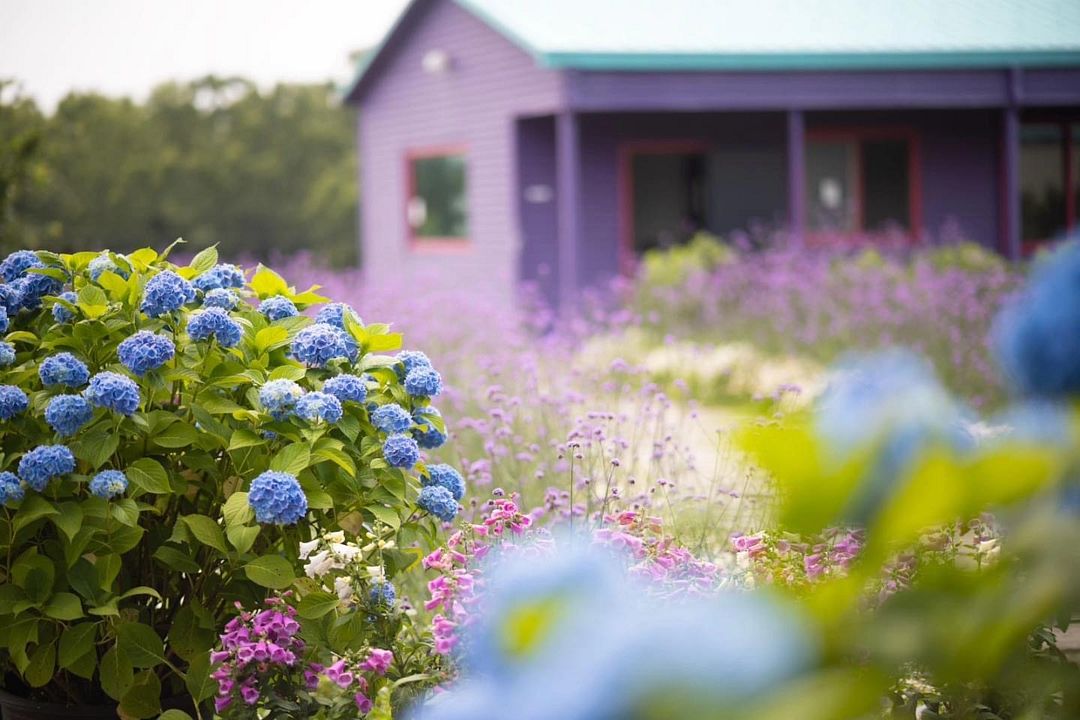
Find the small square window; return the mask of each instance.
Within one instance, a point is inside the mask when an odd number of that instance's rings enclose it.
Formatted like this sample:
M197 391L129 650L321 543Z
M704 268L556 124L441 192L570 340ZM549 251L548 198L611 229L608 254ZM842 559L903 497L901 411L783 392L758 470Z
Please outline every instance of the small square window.
M465 155L461 153L412 155L409 160L409 192L405 211L412 239L421 241L466 240L468 235L467 180Z

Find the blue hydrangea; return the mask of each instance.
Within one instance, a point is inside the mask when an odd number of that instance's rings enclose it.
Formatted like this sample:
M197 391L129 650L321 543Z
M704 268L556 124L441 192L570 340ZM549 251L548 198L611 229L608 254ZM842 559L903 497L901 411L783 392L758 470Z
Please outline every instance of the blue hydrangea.
M328 393L316 391L308 393L299 399L296 405L296 414L300 417L311 422L322 420L328 423L336 423L342 418L343 412L341 404L338 398Z
M346 313L358 323L362 323L360 317L351 306L345 303L330 303L321 308L317 314L315 320L316 323L325 323L339 328L345 330L344 318Z
M6 284L0 284L0 303L4 308L9 317L14 317L22 307L22 293L17 285L4 283Z
M0 385L0 421L4 421L9 420L23 413L28 409L29 403L27 395L18 387L11 385Z
M396 590L393 584L388 581L376 582L370 590L369 597L372 605L378 608L384 608L388 609L393 607L396 601Z
M331 361L335 359L348 359L350 355L350 348L347 336L342 330L334 326L323 323L315 323L301 330L295 337L291 346L291 354L299 361L313 367L324 367Z
M27 250L19 250L8 255L0 264L0 276L6 282L11 282L19 278L25 277L29 268L43 268L45 265L34 252Z
M397 468L410 469L418 462L420 452L416 441L406 434L400 433L395 433L388 436L383 445L383 456L389 465Z
M217 307L227 311L231 311L236 309L240 302L239 296L231 290L223 288L217 288L206 292L203 301L203 308Z
M218 307L212 307L192 314L188 321L187 330L188 335L195 341L204 341L213 336L222 347L233 347L239 343L243 334L243 327L237 322L224 310Z
M25 483L37 492L43 492L47 486L50 480L73 472L75 468L75 459L70 449L63 445L39 445L24 455L19 462L18 474Z
M73 435L93 418L93 409L86 399L79 395L59 395L51 399L46 409L45 416L46 421L59 436L64 437Z
M367 396L367 388L365 380L361 377L350 374L341 374L326 381L323 388L324 391L334 396L341 402L349 401L363 403Z
M28 273L27 275L13 281L12 285L18 288L21 295L21 308L28 310L35 310L41 306L41 299L45 296L57 296L63 291L63 283L59 280L48 275L37 273Z
M408 430L412 424L412 416L398 404L388 404L376 408L371 414L371 420L374 426L385 433L402 433Z
M444 522L450 522L455 518L459 510L459 506L450 491L439 485L429 485L421 489L417 503L419 507Z
M282 420L289 416L295 408L297 402L304 394L304 390L296 383L287 379L279 379L266 382L259 391L259 402L276 420Z
M90 492L95 496L106 499L111 499L120 496L127 490L128 482L126 475L122 472L117 470L104 470L95 475L89 483Z
M195 300L196 290L191 283L171 270L166 270L159 273L149 280L146 285L140 309L150 317L158 317L178 310L185 305Z
M90 277L92 281L97 282L104 272L110 272L122 278L127 279L129 275L128 271L118 266L107 253L102 253L89 262L87 269Z
M9 501L19 501L23 499L25 492L21 480L13 473L8 471L0 472L0 505L4 505Z
M276 295L265 299L261 301L258 307L258 311L267 317L270 321L274 321L289 317L293 317L300 314L294 303L286 297L280 295Z
M0 334L7 332L10 326L10 319L7 311L5 307L0 306Z
M135 382L126 376L110 371L106 371L96 374L91 378L89 386L84 392L84 396L92 405L109 409L124 415L132 415L137 409L140 402L139 389Z
M395 368L398 375L399 379L404 380L410 372L417 368L424 367L430 368L432 365L426 354L420 351L400 351L396 357L400 364Z
M83 362L70 353L64 352L46 358L39 367L39 375L44 387L63 386L76 388L85 385L89 378L89 370Z
M466 489L465 481L460 473L450 465L444 464L435 464L427 466L428 476L423 479L423 485L439 486L448 490L456 501L460 501L464 496Z
M16 359L16 354L14 346L10 343L6 342L0 342L0 367L5 367L13 364Z
M64 324L73 322L75 318L75 313L62 303L56 302L52 308L52 314L54 319L57 323ZM57 297L73 304L77 303L77 295L73 292L67 290Z
M273 471L265 471L254 479L249 490L248 500L250 507L254 510L257 522L264 524L292 525L305 516L308 509L308 501L296 478L288 473Z
M448 437L431 422L431 417L441 417L441 413L435 407L429 406L414 411L413 416L414 423L419 427L412 429L412 434L422 449L435 449L444 445Z
M194 286L199 290L206 292L217 289L239 288L244 286L244 272L234 264L218 264L196 277L193 282Z
M120 343L117 348L120 361L132 372L140 377L150 371L161 367L174 357L175 351L174 342L169 338L143 329Z
M441 375L431 367L417 367L407 373L404 383L404 388L409 395L416 397L429 397L438 395L442 389L442 382Z
M1011 384L1024 396L1048 399L1080 398L1080 234L1074 239L1064 243L1054 252L1036 265L1022 297L1005 309L996 320L993 332L993 343L997 358Z

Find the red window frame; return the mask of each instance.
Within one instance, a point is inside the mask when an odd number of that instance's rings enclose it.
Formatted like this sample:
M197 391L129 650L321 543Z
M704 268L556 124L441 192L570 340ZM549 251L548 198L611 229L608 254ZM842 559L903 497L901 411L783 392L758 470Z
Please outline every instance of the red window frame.
M454 144L434 145L408 149L404 155L404 173L406 182L403 212L405 220L407 246L411 252L419 254L453 254L471 251L472 242L470 237L454 237L418 236L409 221L408 206L412 198L416 196L417 188L414 163L418 160L461 155L465 159L466 173L466 185L465 189L467 206L471 209L469 198L469 175L468 146L462 143ZM472 229L472 212L468 213L470 233Z
M805 142L840 142L853 143L855 147L855 173L853 193L855 204L855 227L852 233L808 231L807 236L812 243L815 237L821 238L865 234L864 217L862 143L866 141L885 140L903 140L907 142L908 192L909 203L907 239L913 244L922 238L923 226L922 193L922 172L919 134L915 129L907 127L844 126L834 127L811 128L806 131ZM804 211L803 223L806 228L809 223L809 206Z

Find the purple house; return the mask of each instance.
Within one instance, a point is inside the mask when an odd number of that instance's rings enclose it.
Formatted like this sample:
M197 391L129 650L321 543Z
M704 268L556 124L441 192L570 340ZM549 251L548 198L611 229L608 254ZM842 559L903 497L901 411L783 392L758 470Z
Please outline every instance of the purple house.
M1029 246L1076 225L1080 193L1080 2L1074 0L579 0L413 0L361 70L346 99L358 107L363 259L370 274L437 274L456 283L510 290L521 280L536 280L555 298L571 300L579 288L631 268L640 252L676 242L702 229L721 235L757 224L788 229L796 243L889 233L917 244L947 228L1016 258Z

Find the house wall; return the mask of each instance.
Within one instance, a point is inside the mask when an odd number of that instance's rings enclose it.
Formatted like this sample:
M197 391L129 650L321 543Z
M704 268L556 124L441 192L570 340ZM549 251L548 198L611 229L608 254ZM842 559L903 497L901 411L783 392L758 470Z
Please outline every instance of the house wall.
M417 7L385 49L378 76L360 97L357 129L360 160L362 249L366 276L370 282L411 277L510 292L518 269L520 238L515 160L516 116L550 113L559 101L561 90L558 74L538 68L531 57L450 0L426 0L425 6ZM405 209L407 190L407 153L437 146L464 146L467 150L467 182L470 244L464 249L411 248ZM434 48L448 53L452 65L446 73L427 73L422 66L424 55Z

